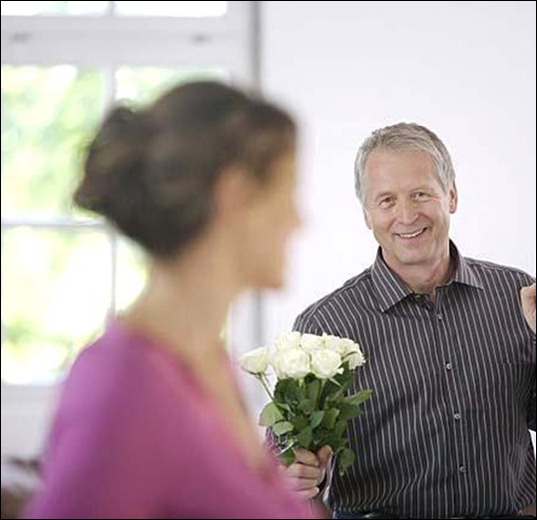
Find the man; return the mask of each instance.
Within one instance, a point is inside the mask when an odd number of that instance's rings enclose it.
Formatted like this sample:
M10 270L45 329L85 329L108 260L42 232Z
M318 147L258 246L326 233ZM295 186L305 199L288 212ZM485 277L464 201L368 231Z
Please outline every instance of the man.
M342 478L337 471L337 460L330 465L328 446L315 453L297 449L297 461L287 469L303 497L311 498L325 485L324 497L335 518L511 518L531 511L535 500L535 455L528 429L535 430L535 279L520 270L464 257L449 237L450 215L456 212L458 197L453 166L447 149L435 134L423 126L401 123L375 131L361 146L355 164L356 193L363 206L365 220L380 245L374 265L303 311L296 320L295 329L302 332L331 334L350 338L360 343L369 362L360 369L357 387L373 389L373 397L363 405L363 414L348 426L349 441L357 456L355 464ZM327 465L331 466L326 479L322 482Z

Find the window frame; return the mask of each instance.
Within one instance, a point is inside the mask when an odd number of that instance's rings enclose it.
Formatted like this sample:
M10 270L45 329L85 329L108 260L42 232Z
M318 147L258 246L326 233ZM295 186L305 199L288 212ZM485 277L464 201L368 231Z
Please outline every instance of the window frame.
M106 78L105 102L101 113L114 101L114 71L121 66L148 66L168 68L207 68L215 65L229 71L231 83L257 88L259 66L258 1L229 1L227 13L222 17L192 18L170 17L116 16L111 9L103 15L47 15L25 16L1 15L1 65L26 66L49 66L67 64L79 67L96 67L105 72ZM43 435L43 422L55 396L58 384L14 385L2 381L2 453L36 454L40 449ZM115 230L99 219L82 220L66 215L50 217L39 214L2 214L1 233L21 226L52 229L57 231L91 229L102 231L108 237L111 275L107 316L116 311L119 236ZM247 350L261 338L259 293L252 293L242 298L231 310L228 337L233 350L240 352ZM25 431L37 430L25 440L18 439L19 443L25 444L22 450L12 446L13 439L12 430L14 420L23 422Z

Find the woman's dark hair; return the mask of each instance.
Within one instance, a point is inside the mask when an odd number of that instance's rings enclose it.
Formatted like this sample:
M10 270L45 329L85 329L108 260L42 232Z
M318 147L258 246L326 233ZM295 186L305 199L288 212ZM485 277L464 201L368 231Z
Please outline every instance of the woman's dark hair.
M74 201L80 206L102 215L155 256L168 256L177 252L190 240L200 233L213 215L213 186L218 175L226 166L243 165L252 176L264 181L271 166L281 155L294 149L296 129L293 119L281 109L261 99L232 87L213 81L197 81L174 88L145 109L134 110L125 106L118 106L109 112L89 148L84 167L84 175L74 195Z

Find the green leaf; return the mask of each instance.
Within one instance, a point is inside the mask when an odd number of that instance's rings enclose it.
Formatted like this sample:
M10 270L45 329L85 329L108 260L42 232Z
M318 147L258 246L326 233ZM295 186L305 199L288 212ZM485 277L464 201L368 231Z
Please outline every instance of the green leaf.
M345 402L357 406L361 404L365 401L370 398L373 393L373 391L369 389L363 389L353 395L345 397Z
M322 422L325 415L325 411L319 410L321 411L315 411L311 414L310 425L312 429L314 429L318 427L321 423Z
M299 432L303 430L309 426L309 421L307 417L303 415L299 415L295 417L290 421L293 423L295 430Z
M328 395L326 397L325 403L336 403L340 401L346 393L348 389L348 385L343 385L339 387L339 388Z
M323 427L327 428L328 429L332 429L334 426L337 418L340 412L338 409L333 408L327 411L325 411L324 416L322 423Z
M298 409L303 412L307 414L309 414L313 411L314 407L314 403L315 402L310 399L303 399L299 402L298 407Z
M285 403L281 403L279 402L277 406L280 410L284 410L285 411L290 412L292 411L292 407L289 404Z
M336 423L333 429L333 435L337 438L341 438L344 434L346 430L347 422L347 421L343 419L339 419Z
M313 438L311 426L303 430L299 433L297 437L298 443L301 446L305 448L309 448Z
M269 427L280 421L285 419L278 408L275 403L271 402L265 406L261 412L259 421L259 425Z
M343 448L338 454L338 458L339 474L344 476L344 474L350 466L352 466L355 460L355 453L351 449L347 448Z
M289 432L293 430L293 424L287 421L276 422L272 427L273 431L275 435L279 436Z
M322 386L321 380L317 379L314 379L314 380L307 383L307 394L309 398L313 403L317 403Z
M347 420L352 419L358 416L359 412L359 408L357 406L343 402L339 404L338 409L339 407L341 414L340 412L339 418L342 419Z
M279 456L280 460L282 460L285 465L288 466L294 462L295 461L295 457L294 453L292 449L287 449L281 452L280 452Z
M281 403L287 403L292 406L306 398L306 393L305 388L301 385L299 380L288 378L287 379L279 380L276 384L274 391L274 397L276 402Z
M320 407L326 408L325 404L329 398L333 393L337 391L340 385L330 380L325 380L323 386L321 390L319 399Z

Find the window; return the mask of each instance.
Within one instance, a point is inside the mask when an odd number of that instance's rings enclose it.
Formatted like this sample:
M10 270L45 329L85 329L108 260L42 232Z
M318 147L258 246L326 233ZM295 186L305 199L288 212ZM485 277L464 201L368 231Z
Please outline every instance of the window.
M140 2L136 1L16 2L2 2L2 365L2 383L45 383L57 380L79 350L105 323L107 317L128 304L140 288L145 275L144 255L132 244L118 235L102 221L73 208L70 198L80 170L81 151L107 108L116 99L148 102L173 84L195 78L217 78L249 86L254 82L252 32L254 9L252 2Z
M2 15L34 16L39 15L100 15L112 10L120 16L141 16L160 17L164 16L185 17L217 17L226 15L229 2L223 1L153 1L118 1L114 2L100 1L2 1Z

